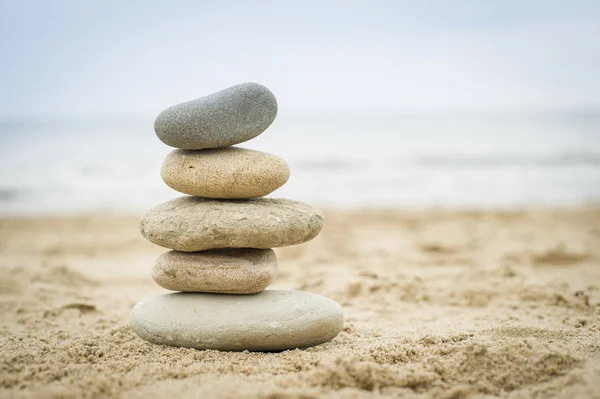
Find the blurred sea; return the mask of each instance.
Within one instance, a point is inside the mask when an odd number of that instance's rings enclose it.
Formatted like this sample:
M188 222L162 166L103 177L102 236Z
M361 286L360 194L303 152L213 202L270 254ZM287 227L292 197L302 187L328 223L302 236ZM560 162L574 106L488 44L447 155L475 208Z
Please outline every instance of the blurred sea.
M573 206L600 202L600 112L558 112L552 113L479 114L463 113L429 115L333 113L280 114L273 125L261 136L241 146L278 154L287 160L292 170L290 182L270 196L297 199L324 207L428 207L511 208L525 206ZM57 214L108 211L141 213L160 202L179 195L162 182L159 173L163 158L171 150L154 135L152 118L138 119L102 119L0 121L0 213L4 215Z

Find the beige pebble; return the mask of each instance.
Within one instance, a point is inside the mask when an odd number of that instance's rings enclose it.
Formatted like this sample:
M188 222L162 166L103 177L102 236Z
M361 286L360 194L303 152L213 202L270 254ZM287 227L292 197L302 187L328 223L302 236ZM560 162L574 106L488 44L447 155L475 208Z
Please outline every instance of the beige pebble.
M162 166L161 173L162 178L167 185L175 190L183 193L208 198L231 199L255 198L264 196L274 191L286 183L290 175L290 169L286 162L280 157L263 152L236 147L202 150L175 150L168 154Z
M170 251L161 255L152 270L152 276L156 283L164 288L175 291L238 294L248 294L260 292L270 285L275 278L277 259L274 251L270 249L258 249L244 248L242 249L220 249L190 253Z
M131 310L130 324L134 332L143 339L156 344L202 349L211 349L227 351L274 351L307 347L324 343L336 337L343 327L343 313L339 304L328 298L308 292L275 290L266 290L259 293L241 296L236 295L201 293L173 293L155 296L141 301Z
M177 251L194 252L220 248L272 248L298 244L311 240L322 230L324 215L315 207L294 200L264 198L241 200L218 200L189 196L183 196L154 207L140 221L140 232L151 242Z

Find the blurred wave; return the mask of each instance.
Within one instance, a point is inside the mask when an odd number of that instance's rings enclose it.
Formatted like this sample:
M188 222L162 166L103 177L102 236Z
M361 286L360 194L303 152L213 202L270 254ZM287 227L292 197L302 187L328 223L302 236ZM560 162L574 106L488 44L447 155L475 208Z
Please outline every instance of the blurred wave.
M293 198L326 207L459 206L472 207L513 207L527 205L577 205L600 202L600 118L593 113L565 113L552 115L491 116L479 115L419 116L334 114L279 115L277 122L262 135L242 146L278 154L287 160L292 170L290 181L271 196ZM160 202L179 195L164 184L160 177L160 167L165 156L171 149L160 142L153 133L152 118L115 120L3 121L0 125L0 213L7 215L112 211L140 213Z
M600 166L600 153L582 152L566 152L552 155L534 156L524 156L517 154L506 154L495 156L478 157L465 155L461 156L452 155L444 156L436 155L419 157L415 160L419 165L426 166L467 167L475 167L479 166L494 167L529 166L553 166L557 167L568 166Z

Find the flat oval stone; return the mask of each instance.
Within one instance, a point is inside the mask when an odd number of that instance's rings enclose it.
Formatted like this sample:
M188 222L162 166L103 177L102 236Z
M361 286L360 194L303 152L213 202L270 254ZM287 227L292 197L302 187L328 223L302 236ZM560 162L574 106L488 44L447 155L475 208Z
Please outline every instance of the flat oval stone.
M328 342L338 335L343 325L343 315L341 307L333 300L319 295L299 291L267 290L256 294L240 296L236 295L197 293L174 293L155 296L141 301L131 310L130 323L133 330L140 338L155 344L202 349L212 349L226 351L274 351L307 347Z
M323 215L318 209L303 203L286 199L263 198L244 200L214 200L190 196L183 196L154 207L143 216L140 225L140 233L151 242L164 247L186 252L193 252L219 248L271 248L299 244L313 239L321 230L323 223Z
M173 189L183 193L207 198L230 199L240 199L262 197L274 191L286 183L290 175L290 169L286 162L280 157L263 152L235 147L229 147L220 149L192 150L183 150L179 149L171 152L166 158L162 166L161 175L165 183Z
M190 253L170 251L161 255L153 268L151 273L155 282L162 287L174 291L219 293L234 294L248 294L260 292L270 285L275 278L277 261L275 253L272 249L257 249L246 248L242 249L221 249Z
M197 99L175 105L161 112L157 117L154 125L155 131L160 140L170 146L183 149L221 148L244 142L257 136L267 129L275 119L277 112L277 101L269 89L257 83L243 83Z

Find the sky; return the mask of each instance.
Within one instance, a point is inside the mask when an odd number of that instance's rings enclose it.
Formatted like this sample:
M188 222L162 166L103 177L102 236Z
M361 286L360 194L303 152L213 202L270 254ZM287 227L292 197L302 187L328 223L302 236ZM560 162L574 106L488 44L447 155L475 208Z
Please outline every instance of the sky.
M600 109L600 1L507 0L403 1L134 1L57 1L0 0L0 118L48 118L59 117L152 115L175 103L186 101L248 80L264 84L275 93L281 109L292 111L372 111L411 112Z

